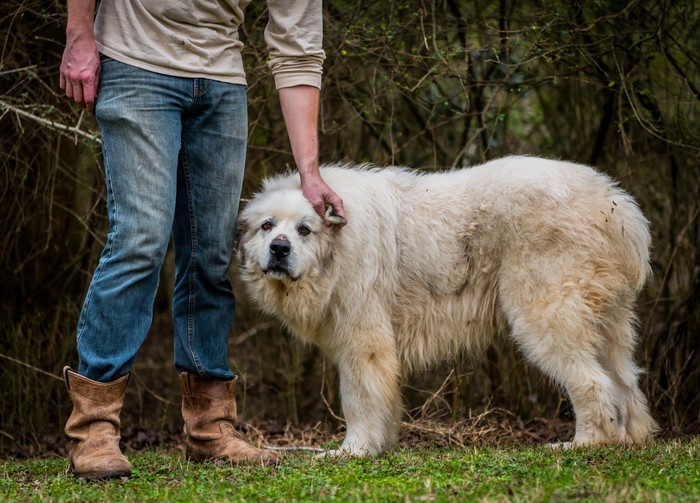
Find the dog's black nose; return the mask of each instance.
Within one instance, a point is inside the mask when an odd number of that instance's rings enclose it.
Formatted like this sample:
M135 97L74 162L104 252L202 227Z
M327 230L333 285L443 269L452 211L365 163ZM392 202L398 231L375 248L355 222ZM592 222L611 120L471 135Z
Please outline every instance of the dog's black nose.
M273 256L279 258L288 256L291 250L291 246L289 242L285 239L275 238L270 245L270 250Z

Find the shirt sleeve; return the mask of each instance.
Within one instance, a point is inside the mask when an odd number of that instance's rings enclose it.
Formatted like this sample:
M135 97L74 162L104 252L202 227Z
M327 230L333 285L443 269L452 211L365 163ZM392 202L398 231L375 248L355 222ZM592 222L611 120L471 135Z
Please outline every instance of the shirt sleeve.
M265 31L265 39L269 49L269 66L273 74L277 89L301 85L309 85L321 88L322 66L326 56L322 47L323 37L322 0L267 0L269 21Z

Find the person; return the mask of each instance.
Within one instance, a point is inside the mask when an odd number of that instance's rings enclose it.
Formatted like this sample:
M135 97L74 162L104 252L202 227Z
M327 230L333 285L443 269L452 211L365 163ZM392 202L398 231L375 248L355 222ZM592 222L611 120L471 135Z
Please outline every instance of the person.
M64 367L64 379L74 407L64 429L71 440L69 469L78 477L103 479L130 475L132 466L120 449L120 414L131 367L148 332L161 267L171 234L174 242L176 273L172 307L175 336L174 358L183 391L182 410L188 457L195 460L220 459L232 462L278 463L276 453L247 445L236 430L235 380L227 359L228 337L233 321L234 298L228 273L244 170L247 136L246 84L238 32L248 0L197 0L193 2L163 2L156 0L101 0L95 16L95 0L68 0L67 39L60 69L60 85L67 97L95 114L101 132L110 231L83 305L77 327L78 371ZM265 29L270 66L280 98L282 112L304 195L322 217L328 209L344 218L343 203L319 174L317 124L323 58L321 0L268 0L269 21Z

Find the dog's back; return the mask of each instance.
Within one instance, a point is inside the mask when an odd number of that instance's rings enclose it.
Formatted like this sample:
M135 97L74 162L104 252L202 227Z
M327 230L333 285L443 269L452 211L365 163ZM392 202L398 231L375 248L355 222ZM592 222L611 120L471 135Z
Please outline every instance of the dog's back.
M340 239L347 241L373 241L372 250L362 247L362 260L363 278L369 278L363 288L377 288L383 291L382 299L390 310L402 359L406 368L426 367L464 349L475 353L489 344L496 333L508 331L512 326L514 303L548 302L544 290L557 297L573 284L578 285L582 301L591 307L591 316L603 316L603 311L621 305L628 311L648 274L649 233L647 223L632 198L616 186L609 178L585 166L530 157L509 157L472 168L427 174L398 168L359 170L336 168L324 169L324 176L346 202L350 223ZM356 271L347 270L347 283L357 283ZM344 250L357 248L348 243L340 247Z

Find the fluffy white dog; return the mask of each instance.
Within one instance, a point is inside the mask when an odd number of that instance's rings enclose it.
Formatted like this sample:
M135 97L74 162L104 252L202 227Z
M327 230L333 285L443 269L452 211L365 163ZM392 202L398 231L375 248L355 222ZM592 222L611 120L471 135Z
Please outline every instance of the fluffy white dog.
M632 359L636 340L634 302L648 275L650 238L647 222L633 199L604 175L582 165L529 157L508 157L468 169L426 174L405 169L334 166L322 168L322 176L344 200L348 221L329 215L338 225L327 228L302 195L296 174L267 180L262 191L246 206L239 219L238 257L248 292L263 310L279 318L298 338L319 345L339 369L341 399L347 426L347 435L338 453L376 455L396 442L402 407L400 385L407 372L435 364L462 351L478 354L500 333L508 334L528 359L567 391L577 417L574 444L645 442L656 428L638 384L639 369Z

